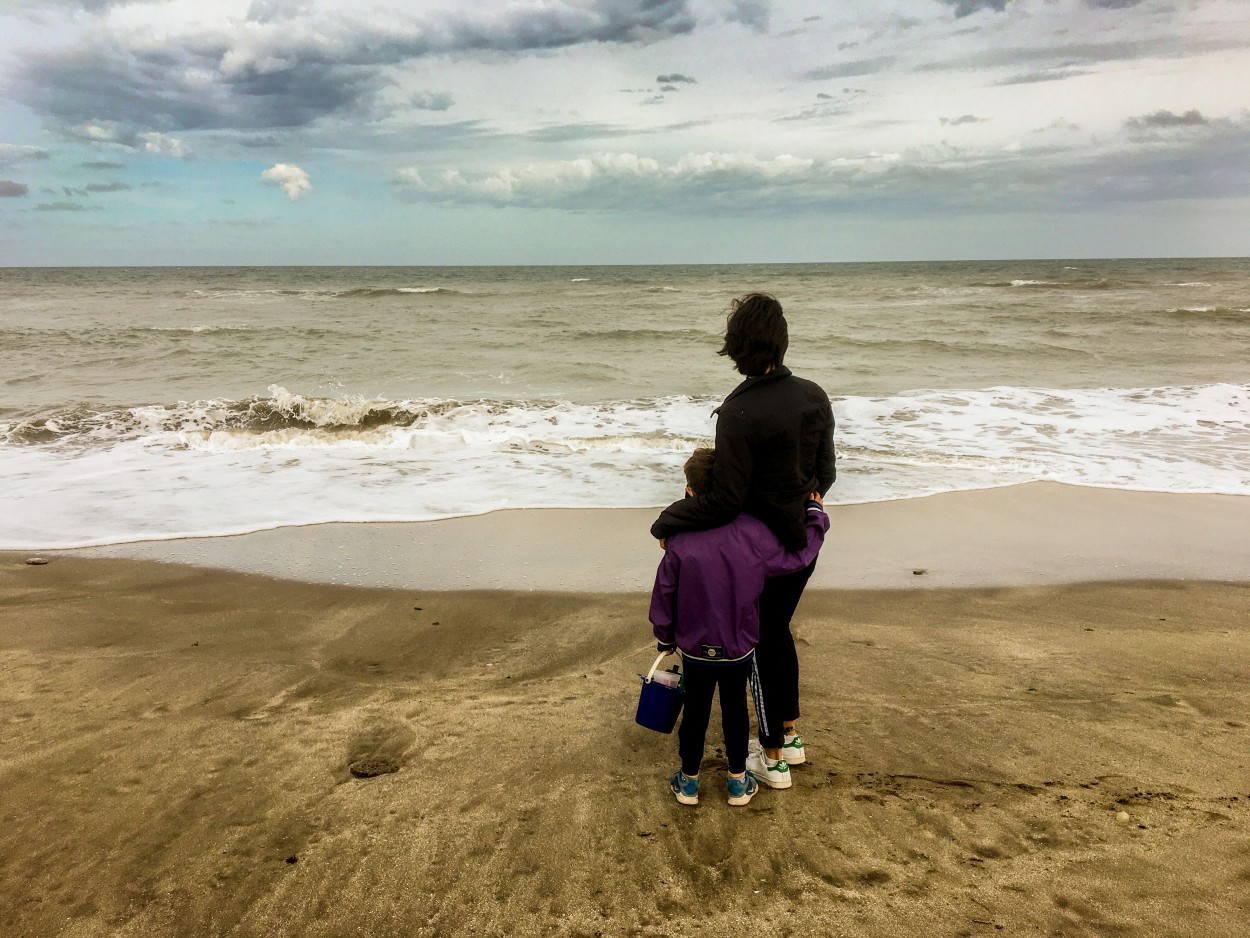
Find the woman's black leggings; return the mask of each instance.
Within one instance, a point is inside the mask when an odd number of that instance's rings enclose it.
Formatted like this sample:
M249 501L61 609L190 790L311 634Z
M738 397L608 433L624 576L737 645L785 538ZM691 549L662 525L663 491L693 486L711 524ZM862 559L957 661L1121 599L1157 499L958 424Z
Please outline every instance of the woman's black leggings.
M753 682L756 703L759 741L765 748L780 748L783 742L785 720L796 720L800 716L798 683L799 673L798 659L790 624L804 589L814 570L814 562L799 572L767 579L759 601L760 637L756 650L757 677Z
M747 684L752 668L752 660L710 663L684 657L682 665L685 687L684 708L678 735L682 772L688 776L697 775L700 770L713 697L719 686L719 694L725 750L729 771L738 774L745 770L749 733L749 716L746 695Z

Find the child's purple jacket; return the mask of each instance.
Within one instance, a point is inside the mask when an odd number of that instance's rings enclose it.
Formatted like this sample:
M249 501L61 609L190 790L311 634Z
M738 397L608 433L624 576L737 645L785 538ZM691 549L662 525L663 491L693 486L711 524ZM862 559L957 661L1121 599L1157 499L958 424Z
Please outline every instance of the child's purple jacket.
M774 533L754 516L742 514L728 524L713 529L683 532L670 536L656 575L649 615L658 642L677 645L685 656L708 660L734 660L747 656L759 641L758 600L767 578L802 570L817 557L830 523L827 514L814 502L808 502L807 519L808 546L797 552L786 551Z

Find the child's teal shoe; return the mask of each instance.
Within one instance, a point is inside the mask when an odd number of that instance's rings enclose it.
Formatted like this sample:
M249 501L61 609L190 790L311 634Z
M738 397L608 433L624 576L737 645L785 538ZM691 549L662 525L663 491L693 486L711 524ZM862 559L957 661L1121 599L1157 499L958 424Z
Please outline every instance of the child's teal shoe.
M698 801L699 778L686 777L680 769L670 780L670 787L678 802L687 805L696 805Z
M759 790L758 782L749 772L740 777L727 776L728 802L730 806L745 806Z

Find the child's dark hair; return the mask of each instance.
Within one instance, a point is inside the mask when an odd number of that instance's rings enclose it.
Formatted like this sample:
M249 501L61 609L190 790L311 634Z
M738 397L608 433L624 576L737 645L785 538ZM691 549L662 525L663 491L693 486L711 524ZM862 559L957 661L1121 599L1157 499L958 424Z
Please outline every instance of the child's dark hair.
M713 448L701 447L696 449L683 466L688 488L697 495L711 491L712 481L712 470L715 459L715 452Z
M751 293L733 301L728 314L724 344L718 354L731 357L741 375L756 376L765 374L771 366L781 366L788 347L788 328L781 304L773 296L762 293Z

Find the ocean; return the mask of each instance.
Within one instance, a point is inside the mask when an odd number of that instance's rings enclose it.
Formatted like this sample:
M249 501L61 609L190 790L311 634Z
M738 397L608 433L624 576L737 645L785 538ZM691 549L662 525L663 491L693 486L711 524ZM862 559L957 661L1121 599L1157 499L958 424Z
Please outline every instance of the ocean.
M753 289L773 293L785 306L792 339L786 365L825 387L834 402L838 475L830 503L871 502L1042 480L1119 489L1250 495L1250 259L1177 260L584 267L0 269L0 549L57 548L236 533L323 522L428 520L510 507L660 507L681 494L681 464L692 448L713 439L713 410L740 378L717 352L730 299Z

